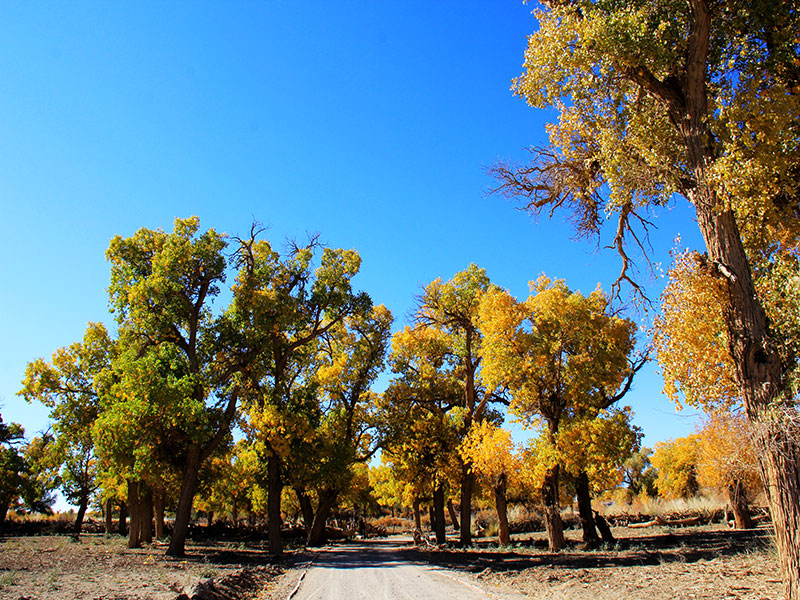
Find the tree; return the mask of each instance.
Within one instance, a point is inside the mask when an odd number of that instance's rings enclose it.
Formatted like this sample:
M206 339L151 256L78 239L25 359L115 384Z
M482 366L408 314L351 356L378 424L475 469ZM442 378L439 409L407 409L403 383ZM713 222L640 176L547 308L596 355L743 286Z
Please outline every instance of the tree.
M298 472L304 471L306 482L302 489L315 488L318 501L315 513L308 526L307 545L318 546L324 541L325 523L338 498L350 488L358 466L367 462L378 449L378 441L375 436L375 395L370 388L382 370L389 343L392 314L385 306L380 305L363 314L355 312L329 330L320 340L317 362L316 380L319 386L318 398L321 416L310 445L311 456L291 457L290 466L291 477L296 478Z
M4 526L9 509L25 506L32 511L47 514L52 514L51 506L55 499L48 494L52 486L48 484L47 478L38 476L36 460L41 448L48 441L39 437L24 447L24 429L18 423L4 423L0 414L0 530Z
M461 400L457 408L459 437L465 438L473 422L479 422L487 416L487 409L494 403L503 401L502 395L494 388L485 385L480 375L482 334L478 322L478 310L482 296L492 287L484 270L472 264L466 269L458 273L448 282L436 279L424 288L415 317L417 328L440 332L439 340L445 340L449 345L444 355L447 363L438 358L434 365L448 364L461 386ZM474 475L468 462L461 462L461 514L460 541L463 546L471 545L471 503L474 480Z
M226 260L223 251L227 244L223 236L211 229L199 235L199 218L186 219L176 219L173 233L142 228L129 238L117 236L111 240L107 253L111 266L110 301L119 325L119 351L115 366L120 374L111 401L104 410L107 426L120 413L126 412L135 419L123 427L130 434L141 433L141 422L136 422L137 413L127 410L139 404L138 416L153 416L157 405L166 410L168 419L161 414L156 422L163 427L150 434L158 438L160 451L183 473L173 532L167 554L183 555L199 470L228 434L237 406L238 390L233 384L233 377L241 367L236 358L223 351L218 328L226 323L224 319L214 317L209 306L225 279ZM130 474L128 503L134 523L146 522L151 491L144 488L141 503L138 489L142 471L135 468Z
M460 451L476 473L487 482L494 494L499 526L498 535L500 545L505 546L510 543L510 534L507 513L507 494L509 490L521 487L522 483L521 478L522 465L521 452L512 441L510 431L498 427L487 421L474 424L460 447Z
M569 290L563 281L552 281L543 276L531 284L531 296L524 302L519 302L502 289L486 293L480 307L480 322L484 334L483 375L489 386L506 386L512 395L509 410L530 426L543 425L544 444L555 450L562 425L575 418L593 418L599 410L609 407L630 388L633 375L640 366L631 365L627 359L634 347L634 323L609 313L609 300L599 288L588 296ZM564 544L559 502L559 477L561 466L556 456L548 465L541 487L545 523L551 551L559 551Z
M640 447L641 431L631 423L632 414L631 407L604 409L588 419L586 412L562 425L557 441L559 462L574 481L583 531L583 541L588 544L597 544L600 540L595 529L595 524L600 528L605 542L614 542L609 528L599 515L593 516L591 496L616 487L624 478L624 465Z
M618 215L618 224L612 243L624 264L619 281L634 282L626 239L643 240L635 225L647 225L649 209L667 204L676 193L691 202L707 248L710 271L725 289L723 316L740 396L757 432L787 598L800 599L800 425L788 376L797 369L797 357L785 361L765 311L765 299L756 288L753 272L792 262L791 249L796 246L800 230L797 195L800 158L797 141L800 130L800 46L796 37L800 16L793 1L711 2L707 0L612 3L589 0L552 1L536 12L540 27L529 39L524 72L514 83L515 92L537 108L554 107L559 113L558 123L549 125L550 147L532 149L533 163L520 167L499 165L500 191L525 198L528 210L572 210L580 234L598 234L604 211Z
M655 484L660 496L667 499L693 497L699 490L697 475L698 453L698 439L696 434L684 437L660 442L656 444L652 458L652 464L658 470Z
M78 537L90 501L97 488L97 462L94 452L93 426L99 415L100 407L99 395L102 391L103 379L109 369L114 350L112 342L103 324L89 323L82 342L55 351L49 364L41 358L28 364L20 395L28 402L37 400L51 409L50 418L53 422L54 439L44 449L42 461L59 476L62 491L69 502L79 506L73 532Z
M759 490L763 489L758 468L758 462L751 427L742 413L718 412L709 415L704 421L697 434L697 481L702 486L711 487L722 491L727 495L737 528L746 529L754 526L748 510L748 497L752 498Z
M657 492L655 485L655 481L657 474L651 463L651 458L653 451L649 448L642 448L632 454L630 458L623 463L624 474L623 481L629 492L629 497L645 495L648 496L655 496Z
M265 240L257 238L259 233L254 226L248 239L240 239L236 257L240 272L236 282L234 308L245 332L247 352L253 358L243 379L249 399L251 426L256 433L267 462L269 550L273 556L282 553L280 503L284 484L282 468L291 448L291 432L301 436L311 436L313 420L319 416L312 374L308 370L314 360L314 343L350 315L367 313L371 307L371 300L367 294L353 291L351 281L360 269L361 258L355 250L323 248L317 269L312 264L320 245L314 237L304 246L293 245L284 258Z

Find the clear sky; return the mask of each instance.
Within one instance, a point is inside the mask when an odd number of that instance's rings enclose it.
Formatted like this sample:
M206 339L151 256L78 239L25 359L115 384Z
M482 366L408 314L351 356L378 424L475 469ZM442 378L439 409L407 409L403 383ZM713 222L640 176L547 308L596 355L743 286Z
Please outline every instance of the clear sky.
M140 227L171 229L174 217L200 216L202 227L243 235L254 218L269 227L267 235L274 243L315 231L331 246L358 249L364 262L356 284L393 311L398 329L405 323L420 287L438 276L447 279L472 262L484 267L495 283L524 298L528 282L543 272L589 294L599 282L608 290L620 267L615 253L576 239L565 220L532 219L504 199L486 194L493 183L485 169L499 160L525 160L525 147L546 142L544 124L554 115L533 110L510 92L511 79L520 73L526 38L537 26L530 7L517 0L304 1L216 2L0 2L0 379L0 407L4 420L20 422L30 435L46 427L46 410L16 398L27 362L80 339L87 321L111 321L107 306L108 265L103 255L112 235L131 235ZM660 392L662 383L654 366L645 369L628 398L649 444L693 431L694 417L677 411ZM668 252L679 234L687 246L699 247L698 229L687 206L680 204L653 217L659 228L651 238L653 259L668 266ZM639 276L654 298L665 284L642 268Z

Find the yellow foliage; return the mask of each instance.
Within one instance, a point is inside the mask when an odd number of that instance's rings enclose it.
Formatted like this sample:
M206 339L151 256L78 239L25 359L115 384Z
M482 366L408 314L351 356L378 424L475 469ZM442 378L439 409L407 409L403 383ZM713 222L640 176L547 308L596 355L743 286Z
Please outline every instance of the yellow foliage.
M760 489L761 479L758 464L758 456L752 435L752 428L742 413L711 413L704 421L702 427L698 432L698 447L697 478L700 485L725 491L735 483L741 483L751 490Z
M684 498L694 495L698 490L697 474L698 454L698 435L691 435L682 438L656 443L651 461L652 465L659 471L655 483L660 495L667 499Z

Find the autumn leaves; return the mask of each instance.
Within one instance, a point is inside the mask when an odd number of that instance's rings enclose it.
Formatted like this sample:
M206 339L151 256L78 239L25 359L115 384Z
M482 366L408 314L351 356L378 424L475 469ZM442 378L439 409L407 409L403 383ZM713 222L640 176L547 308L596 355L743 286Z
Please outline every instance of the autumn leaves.
M507 543L506 493L510 490L518 497L526 486L542 499L551 548L558 551L564 544L560 514L560 470L585 478L589 472L597 486L614 486L621 478L621 465L638 447L639 434L630 423L630 411L611 408L626 390L637 367L630 361L634 346L634 323L609 313L608 298L598 289L586 297L569 289L564 282L541 278L532 284L530 298L521 302L490 282L485 272L473 264L446 282L436 280L424 288L413 325L395 335L390 362L396 375L384 398L389 408L412 416L405 427L389 428L384 455L416 494L433 496L435 524L445 521L440 491L447 486L460 494L462 522L469 515L475 481L494 490L502 542ZM496 407L507 406L510 413L538 433L538 437L524 452L512 443L509 432L499 429L504 414ZM586 525L588 541L598 541L590 513ZM470 544L470 529L464 521L460 529L461 543Z

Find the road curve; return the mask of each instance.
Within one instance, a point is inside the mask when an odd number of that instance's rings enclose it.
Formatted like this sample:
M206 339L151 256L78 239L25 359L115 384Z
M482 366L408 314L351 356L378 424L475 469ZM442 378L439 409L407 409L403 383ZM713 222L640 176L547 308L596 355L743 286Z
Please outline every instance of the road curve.
M292 600L517 600L523 597L470 581L470 576L424 563L415 560L415 552L409 548L408 540L395 538L387 540L373 540L327 548L318 552Z

